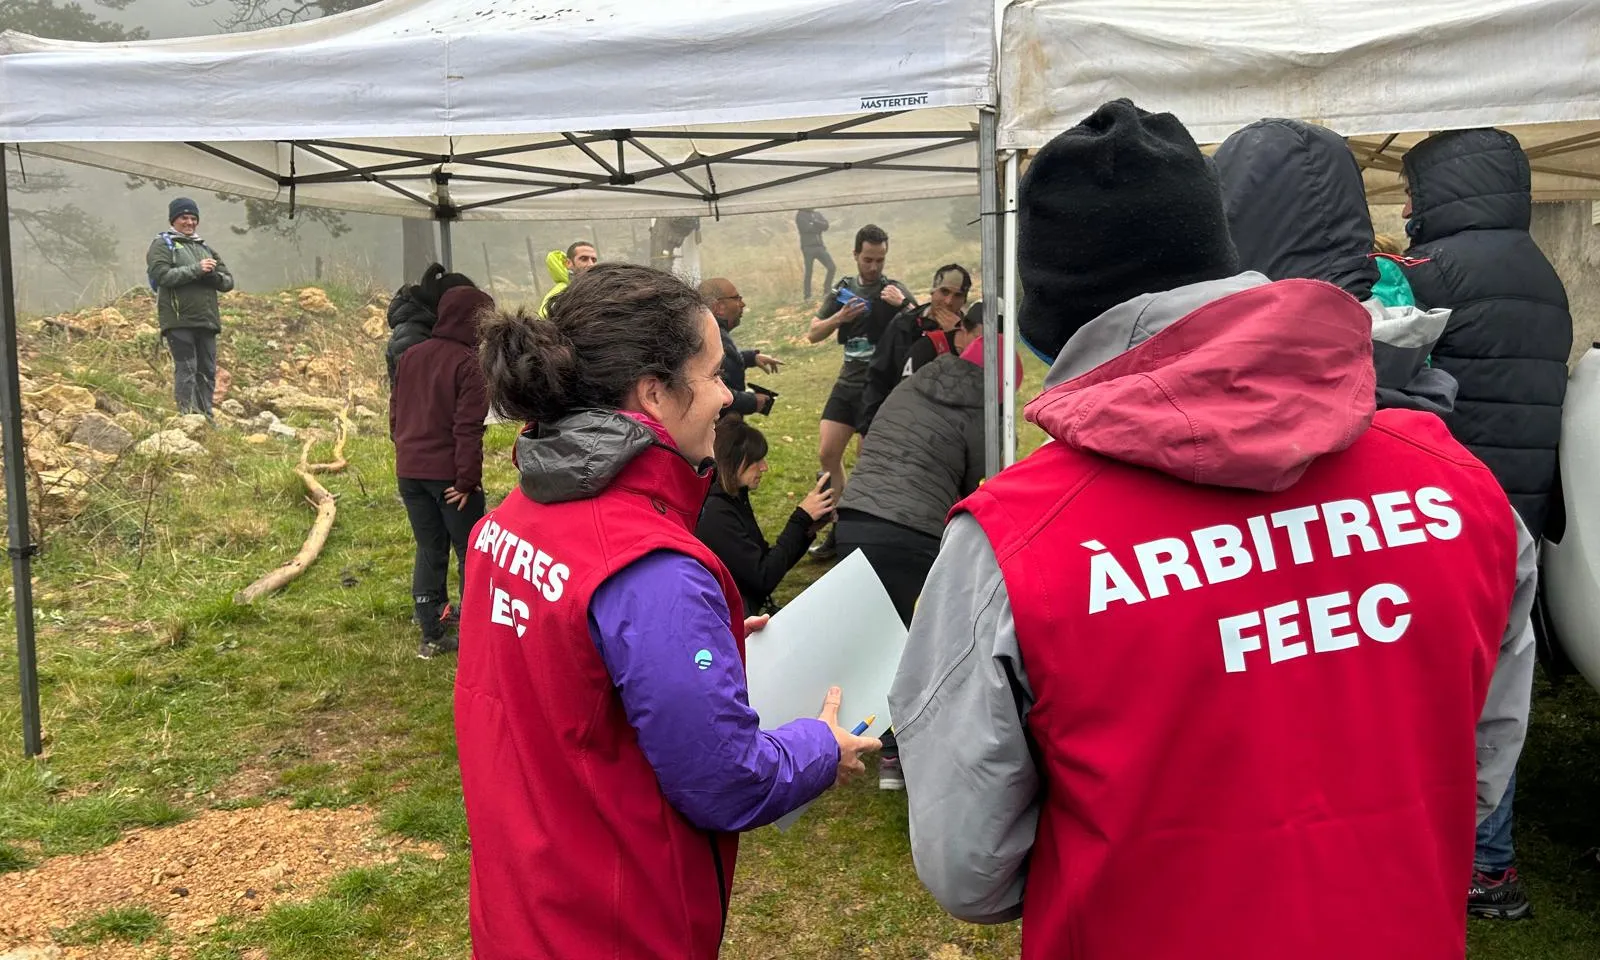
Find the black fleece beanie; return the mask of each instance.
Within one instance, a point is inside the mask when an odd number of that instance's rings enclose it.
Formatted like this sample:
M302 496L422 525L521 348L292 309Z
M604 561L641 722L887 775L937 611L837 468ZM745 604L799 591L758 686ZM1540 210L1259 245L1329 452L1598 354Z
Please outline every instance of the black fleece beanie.
M1239 273L1237 257L1228 233L1216 174L1184 126L1169 113L1149 114L1125 98L1106 103L1078 125L1051 140L1034 158L1019 188L1018 274L1024 290L1018 330L1036 352L1053 359L1076 331L1112 307L1139 296Z

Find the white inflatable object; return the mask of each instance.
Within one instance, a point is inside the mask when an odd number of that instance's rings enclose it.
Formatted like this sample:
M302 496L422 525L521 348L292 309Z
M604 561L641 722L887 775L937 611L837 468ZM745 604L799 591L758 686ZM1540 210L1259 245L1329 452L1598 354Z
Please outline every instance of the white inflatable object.
M1575 667L1593 687L1600 691L1600 492L1596 489L1600 484L1600 343L1582 357L1571 374L1564 404L1560 456L1560 469L1566 519L1560 542L1545 541L1542 561L1543 591L1550 622L1557 641Z

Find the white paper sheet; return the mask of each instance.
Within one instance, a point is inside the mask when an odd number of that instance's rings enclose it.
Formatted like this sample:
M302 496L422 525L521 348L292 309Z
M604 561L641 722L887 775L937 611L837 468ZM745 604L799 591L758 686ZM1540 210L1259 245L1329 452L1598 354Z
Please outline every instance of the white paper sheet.
M879 736L892 726L887 698L907 637L907 631L880 581L864 554L858 551L843 560L774 616L767 626L747 639L747 674L750 701L767 730L801 717L816 717L830 685L842 687L840 725L850 730L870 715L877 715L866 735ZM779 829L787 829L804 812L804 807L777 821Z

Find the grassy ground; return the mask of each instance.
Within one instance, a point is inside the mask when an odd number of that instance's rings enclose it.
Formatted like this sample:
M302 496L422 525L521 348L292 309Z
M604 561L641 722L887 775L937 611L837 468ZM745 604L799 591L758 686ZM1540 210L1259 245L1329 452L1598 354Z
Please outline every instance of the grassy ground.
M206 440L213 458L195 465L129 464L121 494L108 489L81 519L51 530L37 569L46 759L25 763L15 749L19 719L11 660L0 677L0 730L12 745L0 757L0 871L104 845L132 826L172 824L205 809L284 797L305 806L371 805L392 833L442 844L449 856L349 871L315 900L232 921L182 942L136 905L82 917L59 935L64 943L146 939L202 959L465 958L467 851L450 715L451 661L416 661L408 592L410 534L394 491L392 449L379 431L352 440L349 472L326 479L340 499L340 515L322 559L285 593L244 609L231 594L296 550L310 523L288 446L252 447L238 433L220 432ZM909 863L904 798L859 783L829 794L790 834L759 830L745 842L724 956L732 958L1001 958L1018 954L1017 927L979 928L952 921L922 892ZM1571 683L1558 692L1542 686L1518 799L1518 838L1539 918L1521 925L1472 927L1475 960L1589 960L1600 955L1600 882L1574 865L1579 854L1599 838L1594 801L1600 789L1600 699ZM739 339L789 360L783 374L759 379L783 394L768 430L773 468L757 500L764 522L774 530L815 473L815 416L838 363L837 348L795 346L793 315L769 303L754 308ZM510 487L509 427L490 431L486 485L494 492ZM104 371L102 386L152 410L162 399ZM808 560L793 573L780 595L790 596L821 571ZM34 365L69 369L75 358L65 350ZM916 277L940 261L925 255L902 274Z

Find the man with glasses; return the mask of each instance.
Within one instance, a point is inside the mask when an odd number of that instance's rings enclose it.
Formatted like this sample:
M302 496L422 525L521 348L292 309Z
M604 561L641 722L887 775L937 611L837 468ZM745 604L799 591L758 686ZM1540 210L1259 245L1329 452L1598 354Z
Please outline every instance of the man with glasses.
M746 385L745 371L756 366L768 373L777 373L782 361L754 350L739 350L730 333L740 324L745 308L744 300L733 283L724 277L705 280L699 287L700 295L705 299L719 326L724 353L721 375L733 396L732 402L726 410L744 415L770 413L776 396L759 388L753 389Z

